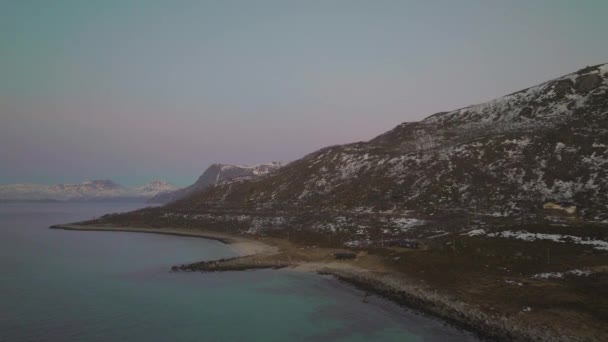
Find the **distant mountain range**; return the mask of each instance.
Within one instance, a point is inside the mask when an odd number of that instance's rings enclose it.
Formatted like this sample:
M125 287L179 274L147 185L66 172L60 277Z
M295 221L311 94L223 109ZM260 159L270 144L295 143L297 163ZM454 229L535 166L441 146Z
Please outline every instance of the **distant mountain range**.
M141 186L131 187L126 187L109 180L93 180L84 182L77 184L63 184L51 185L29 184L20 184L0 185L0 201L85 201L108 200L145 200L162 193L174 191L177 187L166 182L155 180Z
M186 197L191 194L203 190L220 183L240 178L249 178L266 175L279 168L284 164L275 162L261 164L249 165L212 164L198 179L195 183L187 187L179 189L175 191L163 192L156 195L149 199L149 203L168 203Z

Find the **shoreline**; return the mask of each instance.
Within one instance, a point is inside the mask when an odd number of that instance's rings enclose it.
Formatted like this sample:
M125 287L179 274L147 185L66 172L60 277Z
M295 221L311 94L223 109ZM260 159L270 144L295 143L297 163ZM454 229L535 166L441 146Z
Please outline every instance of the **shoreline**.
M473 333L482 341L559 341L563 340L548 332L539 330L533 331L521 328L503 319L496 317L491 317L463 302L448 297L429 289L420 288L404 279L387 274L378 274L372 271L362 272L352 271L327 267L320 269L315 273L322 275L330 275L336 279L368 293L384 298L396 304L435 318L455 327Z
M346 261L310 260L293 259L282 254L281 248L267 243L236 235L202 230L197 231L175 228L150 228L99 226L87 226L75 224L52 225L52 229L83 231L101 231L147 233L201 238L218 241L233 249L239 255L231 258L198 262L173 266L170 271L197 272L215 272L272 269L278 270L288 268L294 271L329 275L356 288L387 299L397 304L434 317L458 328L472 332L483 340L506 341L550 340L557 341L564 339L545 330L527 328L500 317L488 315L466 303L439 293L430 288L424 288L415 284L402 274L365 268Z
M270 255L277 252L278 248L258 241L242 237L216 232L202 230L198 231L174 228L160 228L126 227L98 226L90 226L74 224L59 224L48 227L52 229L79 231L123 232L143 233L200 238L217 241L222 243L237 253L239 257L243 257L261 254L266 255Z

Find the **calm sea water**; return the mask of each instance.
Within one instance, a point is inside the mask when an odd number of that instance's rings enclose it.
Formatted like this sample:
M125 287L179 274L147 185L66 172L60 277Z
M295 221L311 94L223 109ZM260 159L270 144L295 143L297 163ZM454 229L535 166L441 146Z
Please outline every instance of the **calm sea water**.
M328 277L285 271L255 271L208 274L167 272L171 265L180 263L233 256L235 252L221 243L202 239L149 234L50 230L48 225L87 219L106 213L131 210L143 206L137 203L90 203L82 204L68 203L0 204L0 341L294 341L449 341L476 340L473 336L378 298L371 297L368 303L362 303L362 292Z

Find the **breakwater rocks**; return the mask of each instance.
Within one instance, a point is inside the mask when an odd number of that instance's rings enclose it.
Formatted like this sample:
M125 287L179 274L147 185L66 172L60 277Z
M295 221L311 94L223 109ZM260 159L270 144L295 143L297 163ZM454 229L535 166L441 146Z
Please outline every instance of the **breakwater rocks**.
M180 271L187 272L211 272L234 271L239 271L259 269L279 269L297 265L294 263L289 261L266 259L253 256L247 256L243 257L239 257L200 262L173 266L170 270L176 272Z
M544 326L533 327L526 326L502 316L489 315L467 304L418 286L398 277L387 274L378 274L374 272L363 272L332 268L324 268L316 272L323 275L332 275L338 279L368 292L373 293L397 303L444 320L458 327L474 332L483 339L495 341L571 341L573 336L561 335L556 331Z

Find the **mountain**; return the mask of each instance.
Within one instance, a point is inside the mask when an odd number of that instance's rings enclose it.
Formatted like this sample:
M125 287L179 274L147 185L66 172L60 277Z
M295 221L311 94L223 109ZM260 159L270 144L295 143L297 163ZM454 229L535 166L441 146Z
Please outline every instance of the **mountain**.
M265 175L281 167L281 163L274 162L270 163L260 164L250 166L242 165L216 164L212 164L198 179L194 184L184 188L169 192L164 192L152 197L148 202L155 203L168 203L185 197L191 194L205 189L223 182L232 180L238 178L249 177L253 177Z
M176 269L210 271L250 268L304 265L338 277L357 286L470 327L496 341L607 341L608 289L608 64L587 67L578 71L485 103L432 115L422 121L405 123L369 141L324 148L282 167L263 177L239 178L213 186L166 205L122 214L111 214L74 226L93 225L92 229L154 228L154 232L169 227L205 234L220 232L222 236L250 235L278 249L271 254L177 266ZM356 257L352 261L334 259L342 254Z
M150 198L175 191L179 188L169 183L163 181L157 180L152 181L140 186L133 188L134 192L141 197Z
M181 204L193 209L222 203L245 206L252 202L257 206L319 206L341 210L361 208L374 211L394 209L430 212L473 208L488 214L515 215L522 209L539 210L548 202L577 207L577 214L588 219L606 219L608 200L608 103L606 79L608 65L601 65L585 69L486 103L430 116L421 122L405 123L367 142L326 148L288 165L271 177L217 187Z
M578 71L488 102L430 116L422 121L404 123L369 141L324 148L289 164L264 177L235 179L193 194L164 207L105 218L116 223L126 220L143 224L160 225L174 224L253 232L289 229L310 234L333 232L347 239L359 238L368 239L384 234L399 236L424 223L442 221L458 230L465 227L447 218L460 216L545 219L564 218L586 222L608 222L608 64L583 68Z
M108 180L93 180L75 184L42 185L38 184L20 184L0 185L0 200L5 201L42 201L46 200L65 201L117 200L126 199L146 199L164 192L176 190L176 187L168 183L156 180L139 187L128 188Z

